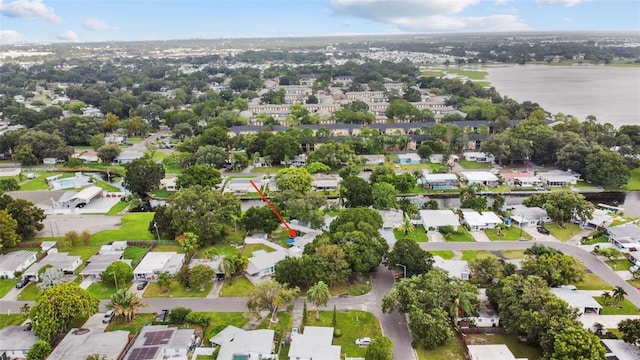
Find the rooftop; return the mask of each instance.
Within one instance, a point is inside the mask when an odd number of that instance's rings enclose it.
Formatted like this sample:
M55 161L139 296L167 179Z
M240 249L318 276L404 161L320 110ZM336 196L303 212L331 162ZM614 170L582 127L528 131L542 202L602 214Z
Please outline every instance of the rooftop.
M622 239L624 238L630 240L635 240L636 242L640 242L640 226L633 223L627 223L617 226L608 228L608 232L612 234L616 239Z
M185 255L174 252L148 252L143 258L134 270L134 273L143 274L153 273L155 271L167 271L171 272L174 270L178 270L184 260Z
M253 252L253 256L249 259L249 263L247 269L247 273L252 275L257 273L264 269L270 268L286 257L288 254L284 251L280 250L268 253L263 250L258 250Z
M428 230L428 227L432 227L451 226L456 227L460 225L458 215L451 210L420 210L419 214L422 219L424 225Z
M602 307L590 294L575 290L565 287L560 287L558 288L551 288L551 292L559 298L567 302L570 306L578 309L582 312L586 308L598 309L602 309Z
M495 175L490 172L486 171L463 171L465 172L460 172L460 176L468 181L472 182L476 182L478 181L482 182L491 181L498 181L498 179Z
M73 329L63 338L48 357L49 360L85 360L90 354L99 354L104 356L108 359L117 359L125 349L129 341L129 331L113 331L105 332L95 329L86 329L90 331L85 333L81 331L76 333L77 329Z
M0 271L13 271L32 257L37 254L37 252L20 250L21 251L9 252L6 254L0 254Z
M470 272L467 261L461 260L446 260L439 256L433 256L434 261L433 266L437 267L444 270L448 272L451 277L462 278L462 274L470 274Z
M502 344L493 344L491 345L468 345L468 349L472 360L516 360L515 356L512 353L506 345Z
M134 343L129 350L124 359L129 360L133 360L154 359L158 358L158 354L165 354L169 353L170 358L174 360L187 360L187 354L196 341L193 329L179 329L165 325L146 325L141 330Z
M303 334L292 336L290 349L288 354L290 359L303 358L322 360L339 360L341 353L341 347L337 345L332 345L334 327L328 327L306 326Z
M0 329L0 355L3 350L27 350L31 348L34 343L38 341L38 338L34 335L32 331L23 331L23 326L8 326Z
M503 222L494 212L486 211L481 213L474 211L463 211L463 215L465 222L471 226L479 226L489 224L498 224Z
M275 334L274 330L260 329L262 330L241 331L235 332L232 338L221 344L217 359L220 360L235 360L234 355L245 354L256 354L271 355L274 345L273 341Z

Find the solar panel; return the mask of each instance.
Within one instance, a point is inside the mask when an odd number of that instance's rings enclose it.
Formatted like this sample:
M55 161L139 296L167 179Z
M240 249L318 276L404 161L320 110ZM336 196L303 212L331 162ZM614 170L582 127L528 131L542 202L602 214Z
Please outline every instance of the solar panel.
M130 355L127 360L143 360L154 359L159 347L155 346L157 347L152 347L136 348L132 350Z
M163 331L157 331L153 332L145 333L145 339L144 346L153 345L168 344L170 340L174 330L165 330Z

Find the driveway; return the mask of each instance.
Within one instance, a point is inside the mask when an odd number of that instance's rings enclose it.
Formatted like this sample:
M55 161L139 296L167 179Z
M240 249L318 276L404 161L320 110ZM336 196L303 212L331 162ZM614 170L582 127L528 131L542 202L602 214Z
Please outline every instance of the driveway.
M484 232L485 231L471 231L470 233L476 242L489 242L491 241L488 237Z

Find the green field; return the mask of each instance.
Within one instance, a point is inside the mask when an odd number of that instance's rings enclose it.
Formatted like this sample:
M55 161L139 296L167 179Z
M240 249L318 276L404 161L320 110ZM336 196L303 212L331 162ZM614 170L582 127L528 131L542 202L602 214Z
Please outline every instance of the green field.
M208 282L202 292L198 288L194 288L187 290L175 280L171 280L170 289L168 292L162 292L156 282L150 283L144 293L143 297L148 298L179 298L206 297L211 291L213 284L212 282Z
M494 256L490 251L480 250L479 251L473 250L465 250L467 251L463 251L462 260L466 261L470 263L471 263L478 259L481 259L489 257Z
M465 169L491 169L493 164L489 163L483 163L474 161L460 160L459 159L458 164Z
M632 191L639 191L640 189L640 166L639 168L633 169L631 172L630 177L627 183L624 187L625 190Z
M466 229L462 227L458 227L458 230L450 234L451 235L447 234L443 234L443 236L447 242L471 242L475 241L472 236Z
M367 312L351 310L347 312L343 311L337 311L337 324L336 329L340 330L342 335L339 337L334 337L333 344L342 346L341 352L349 355L349 357L364 357L366 352L366 347L359 347L355 345L355 339L362 337L369 337L373 338L382 334L378 319L372 314ZM309 306L308 326L319 326L332 327L333 310L325 311L320 311L320 320L316 322L315 315L315 311L312 311L313 306Z
M454 69L448 68L444 71L447 73L454 74L461 76L467 77L471 80L484 80L485 78L488 74L488 72L484 71L472 70Z
M444 250L442 251L428 251L434 256L439 256L444 259L447 260L453 259L455 257L455 253L452 251L448 250Z
M143 246L128 246L124 251L124 259L130 259L132 267L136 268L135 267L144 256L150 248Z
M406 237L413 240L417 242L428 242L428 238L427 233L422 225L417 225L413 231L408 233ZM394 237L398 240L405 238L403 231L399 228L393 228Z
M555 223L545 224L544 227L550 231L551 235L564 242L568 240L575 235L577 235L581 230L580 226L575 224L571 223L566 224L564 228L560 227Z
M254 251L262 250L268 253L273 252L276 250L264 244L259 243L257 244L245 244L242 250L241 255L246 257L249 258L253 256L254 255L252 255Z
M131 335L134 335L140 332L140 331L145 324L149 323L155 320L156 315L152 313L140 313L135 316L132 322L128 323L124 322L121 318L117 317L106 327L105 331L113 331L122 330L129 331Z
M586 273L583 281L574 285L581 290L610 290L611 286L601 278L599 276L592 273Z
M225 280L222 286L222 288L219 294L220 297L247 297L251 291L256 286L243 275L234 278L232 282Z
M627 299L625 299L619 304L604 305L602 297L593 297L599 304L603 306L601 311L601 315L636 315L640 314L640 310Z
M446 343L431 350L427 349L420 343L416 351L419 360L433 360L437 359L456 360L465 360L464 350L464 346L460 338L455 336L448 341Z
M26 319L25 315L19 314L9 314L11 315L4 314L0 314L0 329L1 329L7 326L17 326L23 323Z
M24 287L18 295L18 301L23 301L36 300L36 299L42 292L42 291L38 289L35 282L31 282L25 287Z
M16 279L4 280L0 280L0 299L6 295L11 289L15 287L19 280L17 277Z
M87 291L95 296L99 299L108 299L117 292L117 290L114 285L108 284L103 283L102 281L98 281L91 284L87 289ZM123 284L118 284L121 286Z
M522 239L531 240L532 236L522 229L517 227L511 227L502 229L502 235L499 235L498 229L488 229L484 230L485 233L491 241L518 240Z
M138 213L132 213L122 216L122 225L120 229L112 230L105 230L92 235L90 243L96 245L103 245L112 241L129 240L133 241L140 240L155 240L157 237L148 230L149 225L153 218L154 213L150 212L142 212Z

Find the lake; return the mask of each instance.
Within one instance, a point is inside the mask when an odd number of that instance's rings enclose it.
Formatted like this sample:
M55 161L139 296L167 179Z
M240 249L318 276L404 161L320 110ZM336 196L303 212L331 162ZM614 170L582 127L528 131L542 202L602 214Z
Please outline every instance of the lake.
M485 67L481 68L489 73L486 79L495 87L502 96L507 96L519 102L528 100L540 104L544 109L552 114L562 113L576 116L579 120L583 120L589 115L595 115L598 121L602 123L609 122L617 128L623 125L640 125L640 67L622 67L586 65L580 66L519 65L507 66Z

